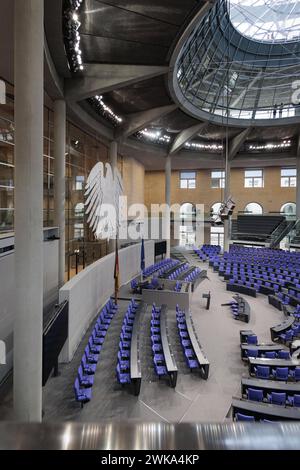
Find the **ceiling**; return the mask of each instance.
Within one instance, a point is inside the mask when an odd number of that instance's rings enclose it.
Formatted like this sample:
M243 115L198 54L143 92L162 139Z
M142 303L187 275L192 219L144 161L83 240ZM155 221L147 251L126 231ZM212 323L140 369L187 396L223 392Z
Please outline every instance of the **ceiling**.
M163 130L171 135L171 142L183 132L196 126L202 122L187 114L176 105L169 90L168 77L170 70L170 60L178 42L194 18L200 18L214 4L214 0L207 2L203 0L128 0L85 0L83 8L80 12L80 36L84 70L75 74L70 72L65 52L62 31L62 0L45 0L45 32L51 60L64 89L70 111L73 118L110 139L118 138L122 152L133 155L145 164L146 169L160 169L164 167L164 158L170 150L170 146L160 146L142 143L135 138L136 132L145 127L152 127ZM279 127L251 127L243 141L256 142L298 138L298 125L287 124ZM204 159L207 165L216 165L216 160L222 162L222 154L202 153L180 149L173 157L174 166L185 168L188 164L193 168L204 165ZM220 142L224 140L227 132L230 139L240 135L242 127L231 127L226 131L224 126L207 122L199 131L193 133L192 139L201 142L209 141ZM95 90L102 94L103 100L124 120L118 128L103 116L97 114L87 101L86 91ZM273 153L270 155L249 155L249 165L260 163L271 164L279 161ZM295 145L279 154L279 159L294 162L295 154ZM235 166L241 160L245 164L245 152L239 150L235 158ZM106 67L105 81L100 79L102 71ZM123 69L128 75L128 80L122 79ZM115 83L105 86L116 76ZM130 66L137 66L132 74ZM47 85L50 90L50 77Z

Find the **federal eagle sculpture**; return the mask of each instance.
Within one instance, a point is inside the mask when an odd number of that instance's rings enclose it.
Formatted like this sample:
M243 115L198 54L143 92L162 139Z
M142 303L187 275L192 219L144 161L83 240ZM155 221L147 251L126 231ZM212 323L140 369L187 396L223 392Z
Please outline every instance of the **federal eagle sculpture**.
M85 202L87 218L87 222L93 232L96 239L111 239L116 238L121 224L121 197L123 194L123 184L121 176L117 168L113 173L111 165L107 162L104 167L103 162L98 162L91 171L88 177L85 190Z

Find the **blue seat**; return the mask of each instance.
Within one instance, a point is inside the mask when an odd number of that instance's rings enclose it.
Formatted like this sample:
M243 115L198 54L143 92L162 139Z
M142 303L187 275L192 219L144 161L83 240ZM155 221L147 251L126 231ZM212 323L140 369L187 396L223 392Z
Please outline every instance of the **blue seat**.
M152 343L161 343L161 336L159 335L151 335L151 339Z
M156 374L160 377L161 376L167 375L167 369L165 365L159 365L155 363L154 365Z
M189 334L188 333L186 330L181 330L180 332L179 330L180 338L183 339L187 339L189 338Z
M236 413L235 417L236 421L241 422L239 421L251 422L255 422L255 418L253 416L245 415L241 413Z
M293 332L292 330L288 330L288 331L285 332L287 333L280 334L279 337L283 342L288 342L292 340L293 338Z
M264 357L270 359L275 359L277 356L275 351L269 351L265 352L263 355L262 353L262 357Z
M160 334L160 328L158 327L151 327L151 333L152 335L156 334Z
M130 377L130 373L126 372L123 372L120 367L120 365L118 362L116 369L117 379L119 383L123 385L126 384L130 383L131 381Z
M192 357L193 358L189 357L186 357L187 364L191 371L194 369L199 368L199 364L196 358Z
M257 349L253 350L255 349L247 349L249 350L245 350L245 356L249 358L251 357L252 358L257 358L258 356L258 351Z
M93 343L93 340L92 335L89 339L89 343L88 341L90 352L93 354L99 354L101 350L101 345L98 345Z
M154 354L158 352L161 352L162 351L162 347L161 343L154 343L152 346L152 350Z
M92 342L96 345L100 345L100 346L104 343L105 335L104 336L102 335L98 337L96 333L95 327L94 329L91 336L92 338Z
M265 379L269 379L270 375L270 367L268 366L256 366L258 367L254 368L256 377L258 378Z
M99 354L92 353L89 349L89 346L86 346L85 351L86 358L88 362L92 364L96 364L98 362L99 358Z
M155 355L154 353L153 359L154 363L158 364L160 363L164 363L165 359L164 360L164 355L160 353L156 353Z
M95 374L96 368L96 364L91 364L87 362L86 355L84 354L82 358L81 363L83 370L84 375L90 375Z
M290 376L296 381L300 381L300 367L296 367L293 371L291 368L290 372Z
M84 372L81 364L78 369L78 377L81 388L82 387L88 388L93 386L94 380L94 375L88 374L84 374Z
M288 379L289 371L288 367L277 367L277 368L272 370L272 373L275 379L280 380L287 381Z
M247 392L247 396L248 400L256 401L260 402L263 401L263 391L259 389L256 389L248 388L246 392Z
M75 397L76 401L80 402L82 407L85 403L86 403L90 401L92 396L92 388L80 388L79 381L77 377L74 384L74 389Z
M184 348L191 346L191 344L190 340L186 339L181 339L181 343Z
M96 337L98 341L99 339L103 338L103 343L104 341L104 339L107 333L107 330L106 329L102 330L99 330L96 325L94 328L93 332L95 333L95 339ZM99 344L101 344L100 342Z
M300 395L296 394L293 396L288 396L288 402L291 406L300 407Z
M195 357L195 355L193 349L187 348L185 348L184 353L187 359L191 358L189 359L191 359Z
M247 342L248 344L257 345L258 339L256 335L248 335L247 338Z
M271 394L268 394L268 401L273 404L284 406L286 403L286 393L283 393L271 392Z
M290 359L290 355L289 351L284 350L280 350L279 352L278 350L278 358L281 359L288 359L286 360Z

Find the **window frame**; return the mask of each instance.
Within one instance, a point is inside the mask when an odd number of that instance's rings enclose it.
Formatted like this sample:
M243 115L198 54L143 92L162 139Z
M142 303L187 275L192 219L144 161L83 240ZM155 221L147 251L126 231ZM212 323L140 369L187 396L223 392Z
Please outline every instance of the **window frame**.
M214 189L224 189L225 187L225 170L211 170L211 188ZM214 172L215 174L219 174L218 173L222 176L217 176L213 177ZM214 186L213 181L217 181L217 185L215 185Z
M295 168L288 168L285 167L281 168L280 181L280 187L285 188L296 188L297 186L297 169ZM284 175L283 172L285 171L292 171L296 174L292 175ZM288 181L287 182L287 184L283 184L284 180ZM291 184L292 180L294 181L294 184Z
M249 189L257 189L264 188L264 170L262 169L245 169L244 172L244 188ZM261 176L257 175L252 175L247 176L247 172L250 173L261 172ZM260 180L260 184L256 185L254 180ZM247 182L252 182L248 186Z
M196 189L197 172L195 171L191 171L187 170L185 171L180 171L179 176L179 183L180 189ZM194 175L194 177L185 177L181 176L184 174L186 175L189 174ZM184 182L186 182L186 186L183 186Z

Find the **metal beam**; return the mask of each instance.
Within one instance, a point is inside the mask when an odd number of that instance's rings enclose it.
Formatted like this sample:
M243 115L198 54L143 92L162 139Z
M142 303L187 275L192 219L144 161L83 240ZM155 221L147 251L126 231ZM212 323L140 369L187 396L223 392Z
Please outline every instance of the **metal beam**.
M249 127L233 138L230 143L229 150L229 159L230 161L234 159L234 158L237 154L244 143L246 139L250 133L252 129L253 128Z
M113 90L119 89L132 84L161 75L168 73L170 67L162 66L126 65L119 64L85 64L84 76L65 80L65 95L67 100L74 101L78 101L86 99L102 93L106 93Z
M181 149L185 144L187 142L191 139L196 135L202 131L207 127L207 123L200 123L202 124L197 124L180 132L176 137L173 143L170 148L169 154L171 155L176 153L180 151Z
M137 132L142 129L153 121L166 115L177 109L177 105L174 104L165 106L153 108L146 111L141 112L128 115L128 118L124 124L124 125L117 129L115 133L115 140L122 140Z

